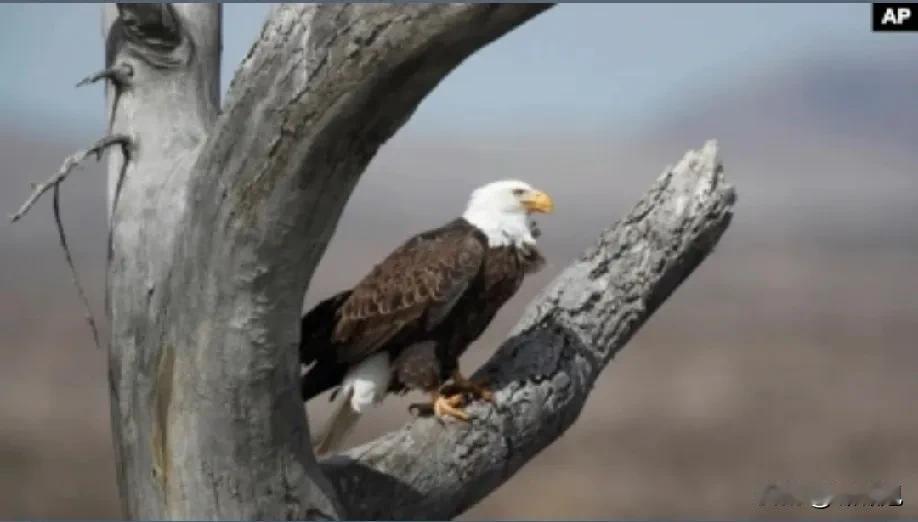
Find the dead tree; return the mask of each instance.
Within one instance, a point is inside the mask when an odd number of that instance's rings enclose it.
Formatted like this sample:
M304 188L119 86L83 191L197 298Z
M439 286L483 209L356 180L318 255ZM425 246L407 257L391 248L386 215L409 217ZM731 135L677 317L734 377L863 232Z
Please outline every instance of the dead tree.
M106 69L84 81L106 80L111 137L99 145L121 144L109 153L109 246L107 292L111 410L120 492L126 517L148 519L451 518L492 491L574 422L602 368L651 314L711 250L730 221L734 199L711 142L664 172L648 194L532 304L512 336L483 369L497 390L496 405L476 405L469 425L420 419L349 453L316 462L299 394L297 348L302 297L351 191L375 151L407 120L423 97L468 55L547 8L543 5L283 5L273 9L257 42L241 64L221 110L218 88L221 41L221 9L215 4L105 6ZM67 173L48 181L56 188Z

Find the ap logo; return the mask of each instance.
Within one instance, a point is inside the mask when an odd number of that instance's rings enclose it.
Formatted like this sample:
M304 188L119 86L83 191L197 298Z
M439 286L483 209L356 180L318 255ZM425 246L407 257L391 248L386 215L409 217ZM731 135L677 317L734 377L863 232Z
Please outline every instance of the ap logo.
M914 31L918 30L918 23L913 16L913 12L918 11L918 4L892 4L886 3L880 4L873 4L873 31Z

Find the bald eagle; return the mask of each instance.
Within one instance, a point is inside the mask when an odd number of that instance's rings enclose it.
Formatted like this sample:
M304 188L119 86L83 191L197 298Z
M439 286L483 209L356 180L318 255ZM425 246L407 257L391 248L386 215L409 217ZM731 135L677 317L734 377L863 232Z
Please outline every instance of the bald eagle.
M533 213L550 213L554 205L548 194L518 180L503 180L475 189L462 216L440 227L413 236L372 269L356 286L322 301L301 319L300 363L308 368L301 383L304 402L333 387L341 401L323 433L314 440L318 454L335 449L367 407L379 403L386 394L418 390L428 393L432 402L411 406L444 418L469 420L464 408L466 396L491 401L492 393L482 384L465 379L458 367L458 358L485 330L501 306L517 292L525 275L539 270L545 261L536 248L536 234L529 216Z

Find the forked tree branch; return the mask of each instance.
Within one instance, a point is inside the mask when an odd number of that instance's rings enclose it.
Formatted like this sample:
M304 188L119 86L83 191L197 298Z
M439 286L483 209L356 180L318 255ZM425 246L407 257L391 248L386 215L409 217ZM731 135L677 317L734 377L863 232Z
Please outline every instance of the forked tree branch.
M10 217L11 222L16 222L24 216L44 193L53 188L57 188L69 175L73 169L79 166L89 155L95 155L97 160L100 160L105 149L116 144L122 146L125 155L130 145L130 138L119 133L102 138L88 148L75 152L66 158L57 172L43 183L33 185L33 191L17 212Z
M102 345L97 324L95 319L87 296L79 277L68 242L60 212L60 185L69 175L73 169L77 167L90 155L95 155L97 160L101 160L103 152L109 147L117 144L121 146L124 157L129 156L130 146L130 139L123 135L111 135L103 138L88 148L77 152L67 157L55 175L45 182L33 185L33 191L17 213L11 217L11 222L15 223L25 215L43 194L49 190L53 190L52 204L53 216L58 233L59 243L65 256L65 260L71 273L71 278L85 312L85 318L90 328L95 346L101 350Z
M419 418L399 430L321 463L347 509L347 519L450 519L466 510L512 476L526 462L563 433L576 420L600 372L670 294L712 250L731 219L735 198L733 188L725 182L714 141L699 151L691 151L673 168L668 168L627 217L603 233L597 243L566 269L531 305L509 339L477 375L490 381L497 392L496 406L479 403L470 408L474 420L468 425Z

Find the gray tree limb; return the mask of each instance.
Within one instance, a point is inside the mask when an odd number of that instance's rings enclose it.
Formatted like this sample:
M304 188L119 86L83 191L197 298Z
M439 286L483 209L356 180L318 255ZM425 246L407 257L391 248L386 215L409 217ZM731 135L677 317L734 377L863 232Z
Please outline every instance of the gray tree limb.
M15 223L23 217L33 206L41 196L49 190L53 190L52 205L53 215L58 234L59 243L65 256L65 260L71 273L71 278L85 312L85 318L90 328L95 346L101 350L102 346L99 330L88 299L78 274L64 228L60 210L60 186L74 168L78 167L89 155L95 155L97 160L101 160L102 154L107 148L117 144L122 147L122 153L125 157L129 156L130 141L127 136L119 135L110 135L101 139L86 149L78 151L66 158L56 174L43 183L33 184L33 191L25 202L15 214L11 216L11 222Z
M127 135L135 145L132 157L110 154L109 179L110 242L107 301L111 330L109 361L113 427L119 484L126 517L148 519L245 519L332 518L344 512L314 459L298 390L297 340L302 297L357 178L380 146L407 120L423 97L467 55L549 7L545 5L340 4L282 5L273 10L260 36L237 73L221 113L219 106L220 7L200 4L125 4L105 8L106 69L133 71L106 85L111 132Z
M80 87L92 84L103 79L107 79L114 83L116 87L126 85L134 71L127 65L123 64L114 66L92 74L84 78L77 83L75 87Z
M714 141L699 151L690 151L674 168L668 168L627 217L603 233L596 244L571 265L532 303L512 335L476 376L488 379L496 391L496 404L478 403L471 407L473 422L444 424L429 418L415 420L401 429L341 455L324 460L321 467L334 484L350 519L450 519L466 510L512 476L526 462L563 433L576 420L600 372L646 320L712 250L730 221L735 198L733 188L725 181Z
M73 169L77 167L91 155L95 155L97 160L100 160L105 149L116 144L127 148L130 144L129 139L122 135L111 135L102 138L89 147L75 152L66 158L56 173L43 183L33 184L33 191L16 213L10 216L10 221L14 223L21 219L32 207L42 195L52 188L57 188L69 175Z

